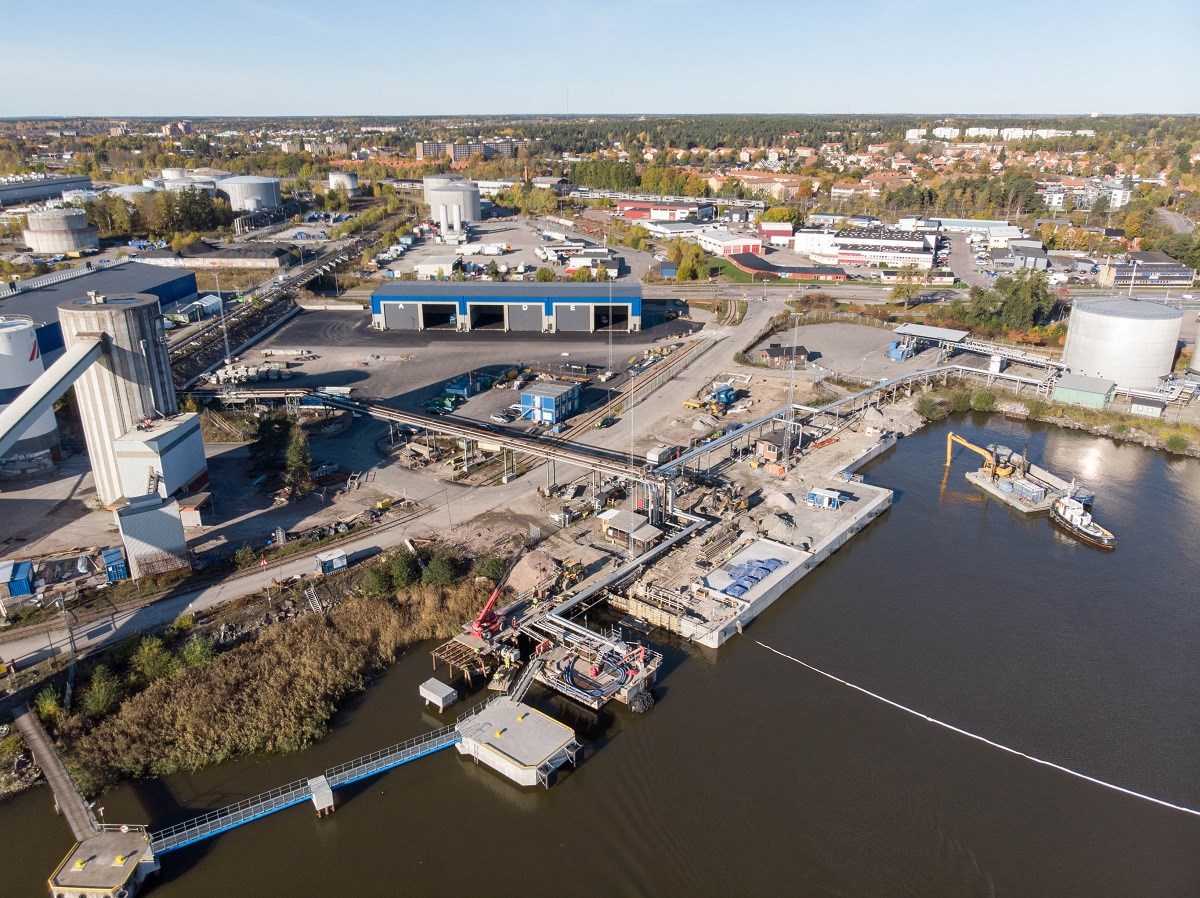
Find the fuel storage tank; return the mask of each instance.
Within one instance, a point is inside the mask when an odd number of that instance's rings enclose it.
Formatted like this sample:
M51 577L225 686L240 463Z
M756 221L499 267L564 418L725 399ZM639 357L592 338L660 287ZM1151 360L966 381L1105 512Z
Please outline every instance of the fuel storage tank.
M1157 302L1121 297L1111 297L1091 300L1078 300L1073 305L1062 359L1072 373L1111 380L1121 387L1153 390L1173 368L1183 316L1180 310Z

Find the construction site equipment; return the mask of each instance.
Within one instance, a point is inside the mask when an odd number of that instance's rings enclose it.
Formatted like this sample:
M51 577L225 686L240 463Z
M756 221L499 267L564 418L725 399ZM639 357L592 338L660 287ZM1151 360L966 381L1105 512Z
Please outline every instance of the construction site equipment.
M520 559L523 553L518 553L512 560L498 581L492 594L471 625L471 636L482 639L489 639L505 627L506 621L503 615L498 615L494 613L493 609L502 591L504 584L512 570Z
M1009 477L1015 473L1015 468L1007 462L997 462L996 456L994 452L974 444L953 432L948 432L946 447L946 467L950 466L952 459L953 445L956 443L983 457L985 461L982 469L994 477Z

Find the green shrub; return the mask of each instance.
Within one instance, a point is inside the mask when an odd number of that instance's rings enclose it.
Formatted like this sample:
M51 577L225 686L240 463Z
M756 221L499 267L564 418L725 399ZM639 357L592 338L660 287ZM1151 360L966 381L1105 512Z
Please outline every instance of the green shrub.
M421 580L421 570L417 559L411 552L401 551L392 556L388 570L391 588L397 591L409 588Z
M195 625L195 615L192 613L186 613L177 618L171 625L166 632L167 639L171 639L189 632Z
M996 396L992 393L986 390L982 390L975 393L971 398L970 405L973 410L979 412L991 412L995 410L996 406Z
M482 577L490 580L497 585L507 569L507 560L501 556L491 555L478 560L472 570L472 576Z
M363 574L361 584L363 590L368 596L378 597L386 595L392 591L392 585L387 571L379 564L366 570Z
M1115 435L1120 436L1124 434L1129 430L1128 426L1124 423L1120 423L1115 426L1113 431Z
M942 405L931 396L926 395L919 398L916 405L916 411L926 420L932 422L937 422L945 419L948 413Z
M453 558L446 555L437 555L428 562L421 577L421 585L426 586L444 587L452 585L458 577Z
M1035 399L1028 402L1027 407L1029 417L1035 420L1041 420L1047 417L1050 411L1050 405L1044 401Z
M179 652L179 660L185 668L196 667L210 662L215 654L215 646L210 638L203 636L197 636L186 643Z
M234 559L237 569L246 568L255 565L258 560L258 555L249 545L244 544L235 552Z
M1168 451L1177 454L1182 454L1186 453L1189 447L1189 441L1183 436L1179 434L1174 434L1165 440L1165 446Z
M103 716L116 707L123 699L125 695L124 683L104 664L100 664L93 671L88 687L83 691L80 701L80 710L85 716L92 717Z
M144 637L140 642L131 660L131 680L135 685L146 686L174 672L179 666L179 662L164 645L162 639L155 637Z
M35 699L35 710L43 724L51 724L57 721L62 713L62 706L57 692L53 686L48 685L38 693Z
M968 411L971 407L971 395L965 391L954 391L950 397L950 403L952 411L959 413Z

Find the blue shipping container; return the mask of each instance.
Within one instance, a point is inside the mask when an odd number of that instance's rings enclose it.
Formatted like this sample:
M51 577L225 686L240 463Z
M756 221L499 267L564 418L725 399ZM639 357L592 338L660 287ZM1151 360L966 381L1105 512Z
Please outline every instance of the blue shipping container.
M102 557L109 583L120 581L128 578L128 569L121 549L114 547L102 551Z
M15 597L33 594L33 566L31 561L16 561L13 566L12 573L8 585L9 596Z

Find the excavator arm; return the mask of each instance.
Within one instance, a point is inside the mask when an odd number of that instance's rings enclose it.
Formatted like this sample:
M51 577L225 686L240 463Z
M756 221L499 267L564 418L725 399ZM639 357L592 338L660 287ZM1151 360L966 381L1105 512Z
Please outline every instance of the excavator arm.
M953 432L948 432L946 447L946 466L949 467L952 461L953 447L956 443L984 458L986 469L998 476L1010 476L1015 469L1009 464L997 465L994 453L969 441Z

